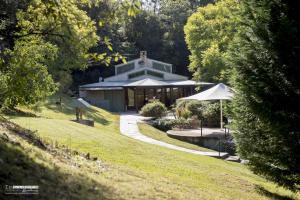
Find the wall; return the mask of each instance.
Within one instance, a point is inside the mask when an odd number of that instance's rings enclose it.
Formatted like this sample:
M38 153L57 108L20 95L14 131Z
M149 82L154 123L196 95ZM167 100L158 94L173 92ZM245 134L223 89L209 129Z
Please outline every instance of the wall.
M113 112L117 112L124 111L124 103L125 105L124 98L124 91L122 90L89 90L85 91L81 91L79 96L83 98L93 105Z

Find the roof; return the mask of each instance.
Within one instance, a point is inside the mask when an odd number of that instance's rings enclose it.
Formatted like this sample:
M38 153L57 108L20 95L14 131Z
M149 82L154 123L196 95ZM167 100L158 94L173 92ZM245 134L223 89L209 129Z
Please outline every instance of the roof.
M148 70L163 74L165 75L163 76L171 77L171 80L173 79L180 80L187 80L188 78L188 77L181 75L173 73L161 71L153 68L147 67L144 67L140 68L136 68L132 70L125 72L124 73L111 76L104 79L104 81L110 82L113 81L122 80L122 78L125 82L124 78L126 77L127 80L128 75L131 74L141 71L146 71ZM148 74L145 76L149 76L154 77Z
M145 79L137 81L124 85L124 86L128 87L133 86L141 86L139 87L143 86L145 87L148 86L166 86L170 85L169 83L162 81L155 80L150 78L145 78Z
M187 86L202 85L211 85L214 83L204 82L198 82L191 80L185 80L183 81L165 81L167 82L171 84L171 85L178 86Z
M177 86L187 86L210 85L213 83L203 82L197 82L190 80L178 81L172 80L174 81L161 81L149 78L146 78L141 80L135 81L114 81L100 82L89 84L79 86L81 90L119 90L123 88L124 87L135 87L139 86L141 87L160 86L168 86L172 87Z
M133 82L131 81L108 81L106 82L98 82L90 84L81 85L80 88L98 88L113 87L121 87L127 84Z
M215 86L209 89L194 95L187 97L181 99L189 100L193 100L191 99L198 100L228 100L232 99L233 95L234 95L233 90L229 87L222 83L220 83Z

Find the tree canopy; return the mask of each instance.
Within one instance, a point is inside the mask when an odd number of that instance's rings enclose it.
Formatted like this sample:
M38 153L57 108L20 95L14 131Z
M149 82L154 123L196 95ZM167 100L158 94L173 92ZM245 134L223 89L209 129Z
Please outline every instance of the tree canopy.
M219 81L228 81L228 65L226 65L226 53L229 44L235 34L238 21L235 14L239 9L239 4L234 0L221 0L214 4L210 4L204 7L200 7L189 19L184 29L186 42L191 53L190 58L190 63L189 68L195 79L214 82Z
M88 15L93 13L89 12L100 5L107 5L99 1L71 0L31 0L29 1L1 1L1 22L0 26L1 34L1 45L0 80L2 84L0 89L1 97L0 105L14 106L18 104L32 104L51 94L57 90L64 91L69 87L72 80L71 71L77 69L86 69L91 63L100 62L107 64L111 62L112 58L116 61L124 58L121 55L113 51L111 41L105 33L101 35L99 30L104 26L100 25L115 17L103 12L100 18L93 19ZM128 11L127 14L132 16L136 13L140 3L135 0L129 0L118 4L117 10L123 9ZM107 54L108 50L111 54Z

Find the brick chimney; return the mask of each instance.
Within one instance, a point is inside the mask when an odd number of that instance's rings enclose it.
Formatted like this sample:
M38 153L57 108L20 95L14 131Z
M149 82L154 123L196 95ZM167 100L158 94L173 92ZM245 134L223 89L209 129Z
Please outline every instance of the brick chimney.
M146 62L147 56L147 51L140 51L140 58L145 62Z

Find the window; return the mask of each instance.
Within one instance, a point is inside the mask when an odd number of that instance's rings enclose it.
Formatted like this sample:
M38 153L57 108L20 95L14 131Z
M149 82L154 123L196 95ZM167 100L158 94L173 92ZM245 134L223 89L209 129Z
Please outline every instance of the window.
M134 62L130 63L129 63L122 66L120 66L116 69L116 73L119 74L120 74L130 71L134 69Z
M145 75L145 71L143 70L141 71L137 71L139 72L132 73L128 75L128 79L130 79Z
M147 70L147 74L152 76L160 78L164 78L164 74L150 70Z
M171 73L171 66L166 64L161 63L154 61L152 63L153 68L158 70Z

